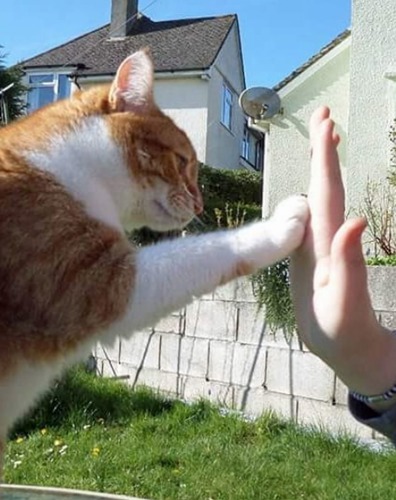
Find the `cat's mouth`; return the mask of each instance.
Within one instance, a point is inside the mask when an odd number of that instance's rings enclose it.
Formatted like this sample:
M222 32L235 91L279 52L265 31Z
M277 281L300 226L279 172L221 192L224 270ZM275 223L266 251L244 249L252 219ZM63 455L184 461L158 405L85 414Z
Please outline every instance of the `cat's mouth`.
M166 206L159 201L155 199L154 204L158 213L162 219L166 218L166 222L174 222L177 227L183 226L189 222L190 218L172 213Z

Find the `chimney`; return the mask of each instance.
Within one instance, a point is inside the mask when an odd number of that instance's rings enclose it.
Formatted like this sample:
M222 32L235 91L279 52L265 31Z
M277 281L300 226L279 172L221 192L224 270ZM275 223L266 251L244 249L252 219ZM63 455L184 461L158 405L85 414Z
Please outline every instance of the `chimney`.
M136 19L138 14L138 0L112 0L111 16L110 33L111 38L122 38L128 36L131 32L132 26Z

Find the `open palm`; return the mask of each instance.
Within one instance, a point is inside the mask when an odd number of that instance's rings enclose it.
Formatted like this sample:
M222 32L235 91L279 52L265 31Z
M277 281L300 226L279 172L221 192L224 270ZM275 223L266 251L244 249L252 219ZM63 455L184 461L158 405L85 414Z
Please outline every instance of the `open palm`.
M297 251L292 260L292 288L299 334L309 349L323 359L351 389L367 394L376 394L392 386L396 380L396 339L377 322L372 308L367 286L366 268L361 245L361 236L366 225L363 218L344 220L344 192L337 151L339 140L328 108L320 107L312 116L310 126L311 146L312 150L310 183L308 195L311 217L302 247Z

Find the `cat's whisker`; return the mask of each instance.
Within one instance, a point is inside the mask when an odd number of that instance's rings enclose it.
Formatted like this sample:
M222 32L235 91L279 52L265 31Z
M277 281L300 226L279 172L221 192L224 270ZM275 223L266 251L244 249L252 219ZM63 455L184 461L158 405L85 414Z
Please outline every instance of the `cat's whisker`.
M208 228L208 225L200 219L186 203L181 201L179 205L189 216L202 227ZM214 223L217 227L218 223L218 222L214 214L210 215L207 212L206 214L207 217L210 218L210 222ZM186 185L183 186L184 191L188 196L189 198L193 199L194 195L189 191Z
M207 226L198 216L194 215L192 220L195 222L197 222L201 227L206 228Z
M180 200L179 201L178 206L190 217L191 217L193 221L197 222L201 227L206 227L206 225L194 212L186 203ZM192 198L193 196L192 194L188 192L188 193Z

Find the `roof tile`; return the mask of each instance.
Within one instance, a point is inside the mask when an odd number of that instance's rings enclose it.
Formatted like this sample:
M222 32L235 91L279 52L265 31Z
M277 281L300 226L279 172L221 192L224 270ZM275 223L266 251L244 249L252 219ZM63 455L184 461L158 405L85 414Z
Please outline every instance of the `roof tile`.
M343 41L350 36L351 30L347 29L339 35L333 40L328 44L322 48L319 52L314 55L306 62L291 73L281 81L272 88L277 91L284 87L305 71L307 69L319 60Z
M156 71L175 71L201 69L209 68L214 61L232 25L236 19L236 15L154 22L146 16L140 15L137 19L130 35L124 38L118 39L109 37L110 26L109 24L57 47L22 62L22 68L29 69L43 67L75 67L83 64L81 74L88 75L114 74L122 60L133 52L144 47L150 47Z

